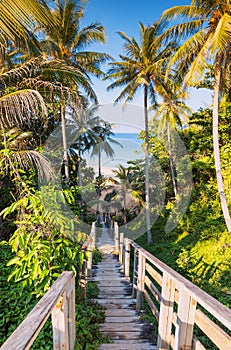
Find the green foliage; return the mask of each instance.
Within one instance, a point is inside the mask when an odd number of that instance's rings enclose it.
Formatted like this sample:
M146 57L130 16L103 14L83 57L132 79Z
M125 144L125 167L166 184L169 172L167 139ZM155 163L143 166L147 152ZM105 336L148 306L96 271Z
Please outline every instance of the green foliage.
M72 199L72 194L65 190L65 196L60 192L54 192L46 190L46 206L44 206L43 201L44 196L38 191L26 195L10 206L3 211L4 217L16 211L18 214L16 222L17 228L9 242L15 255L8 263L8 266L14 266L13 271L9 274L8 280L14 279L16 282L20 282L22 286L33 286L35 294L43 294L60 274L63 270L72 270L77 275L82 261L81 242L85 239L86 235L76 230L77 223L64 212L59 209L61 205L65 206L65 198L71 201Z
M99 324L104 322L104 314L102 306L97 303L95 303L88 301L83 303L76 305L76 324L77 334L76 341L75 350L94 350L98 349L99 344L105 342L107 339L103 338L99 331Z
M1 293L0 304L0 347L22 321L35 305L39 301L33 293L33 286L27 285L23 290L19 283L7 281L9 275L13 270L13 266L6 266L6 261L14 257L10 246L7 242L1 242L0 247L0 268L1 272L0 279L0 289ZM97 349L99 343L105 342L100 333L98 324L104 321L104 312L101 306L92 302L83 302L78 299L76 301L76 330L77 336L76 349ZM52 347L52 331L51 322L49 319L39 334L31 348L35 350L50 350ZM88 291L88 297L95 297L97 293L97 286L90 283Z
M166 205L157 221L152 227L153 245L147 245L145 235L138 239L138 243L167 264L230 308L231 302L231 276L230 272L231 250L231 239L226 229L220 205L215 175L212 140L212 112L208 109L201 109L192 115L189 127L179 133L183 140L190 155L193 174L193 186L190 205L176 228L170 233L165 233L165 226L171 210L172 200L170 182L166 181L167 188ZM230 204L230 185L231 181L230 164L230 107L228 103L223 103L220 110L220 133L221 155L222 172L224 176L225 190ZM151 151L157 158L165 173L166 180L170 179L170 174L166 152L156 138L151 138Z
M102 260L102 256L103 256L101 251L99 251L96 247L93 251L93 256L92 263L95 264L96 264Z

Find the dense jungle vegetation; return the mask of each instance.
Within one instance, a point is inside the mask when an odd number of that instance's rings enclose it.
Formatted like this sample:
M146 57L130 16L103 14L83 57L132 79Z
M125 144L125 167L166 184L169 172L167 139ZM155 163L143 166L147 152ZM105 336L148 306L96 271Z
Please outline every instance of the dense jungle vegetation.
M78 274L83 260L81 246L88 235L91 223L97 219L101 197L110 204L119 197L124 209L112 212L112 218L122 225L130 224L142 209L146 220L146 233L136 240L142 246L227 306L231 307L231 221L229 212L231 207L231 132L230 57L231 5L222 1L192 1L191 5L166 10L159 20L150 25L139 24L140 39L130 38L123 32L118 33L124 45L119 61L115 61L108 53L91 51L92 44L106 42L105 27L97 21L85 27L81 26L87 1L57 0L53 2L36 0L8 0L9 7L0 2L0 146L0 316L0 338L3 343L64 270L72 270L76 276L77 300L76 307L78 339L75 349L95 349L103 341L97 325L105 318L98 304L79 302ZM126 167L120 165L114 172L114 178L106 179L101 168L101 153L113 159L115 141L112 125L97 115L98 100L90 77L111 81L107 89L121 89L115 102L132 102L137 93L142 94L145 125L139 136L143 143L145 159L128 162ZM192 112L186 104L187 90L190 86L209 89L213 94L213 106ZM189 201L175 228L167 231L166 226L176 204L184 202L188 179L187 172L193 175ZM52 333L48 322L32 349L47 349L51 347ZM162 195L162 190L165 194L159 215L152 225L150 219L159 208L158 198L153 206L149 198ZM88 167L85 158L86 154L97 155L98 173ZM183 143L188 155L179 153L176 133ZM86 201L86 191L96 210L89 210ZM126 198L128 194L133 198L132 205L126 207ZM98 292L93 286L89 286L89 297ZM163 174L162 185L158 182L159 168ZM157 177L151 182L147 168ZM102 68L108 64L106 73ZM182 17L187 20L180 23ZM168 21L168 27L162 26Z

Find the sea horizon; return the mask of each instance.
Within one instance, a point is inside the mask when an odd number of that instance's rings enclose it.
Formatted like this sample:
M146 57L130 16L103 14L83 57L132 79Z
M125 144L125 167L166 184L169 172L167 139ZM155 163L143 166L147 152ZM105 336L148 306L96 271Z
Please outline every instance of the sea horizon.
M124 166L124 167L128 166L127 161L130 161L142 158L144 158L144 153L142 149L142 145L143 141L138 138L139 133L129 132L116 132L111 138L120 143L120 145L116 145L112 144L111 145L115 153L114 157L112 159L108 158L103 152L101 162L102 166L101 170L103 175L107 177L112 176L115 169L120 165ZM87 156L87 162L88 166L93 167L97 175L98 170L97 157L92 158Z

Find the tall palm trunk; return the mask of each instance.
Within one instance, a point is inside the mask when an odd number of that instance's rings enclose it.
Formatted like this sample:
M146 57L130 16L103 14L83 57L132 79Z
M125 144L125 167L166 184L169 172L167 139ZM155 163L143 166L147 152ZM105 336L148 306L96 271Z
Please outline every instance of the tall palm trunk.
M98 185L97 183L98 189L98 194L97 209L97 215L99 212L99 204L101 193L101 151L99 146L98 157Z
M145 127L145 207L146 217L147 237L148 243L152 242L151 230L150 219L150 200L149 179L149 141L148 120L148 112L147 108L148 98L148 87L146 84L144 87L144 107Z
M168 123L167 131L168 145L169 153L170 163L170 167L172 179L173 187L175 196L176 198L177 193L177 189L176 184L174 171L173 162L173 157L171 143L171 136L170 127L170 123Z
M126 188L123 192L123 196L124 208L124 222L126 228L127 226L127 221L126 210L127 212L126 207Z
M81 161L81 140L79 143L78 158L78 186L81 187L82 185L82 176Z
M213 105L213 142L214 154L216 174L217 179L218 191L220 196L220 200L223 213L226 225L229 232L231 235L231 220L229 212L225 194L223 180L222 176L220 160L219 141L218 124L219 126L218 116L219 96L220 84L221 74L221 70L217 69L215 76L214 94Z
M69 181L69 173L68 162L67 145L66 129L65 112L65 103L63 102L61 102L61 116L62 130L63 146L64 152L63 156L64 166L65 178L65 182L68 183Z
M98 174L100 180L101 174L101 151L99 146L98 159Z

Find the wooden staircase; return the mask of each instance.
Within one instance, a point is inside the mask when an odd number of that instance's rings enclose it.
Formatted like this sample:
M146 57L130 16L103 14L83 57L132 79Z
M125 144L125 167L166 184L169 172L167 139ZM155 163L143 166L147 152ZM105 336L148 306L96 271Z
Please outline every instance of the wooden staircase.
M84 255L82 267L79 277L83 300L86 296L87 281L93 271L92 280L99 284L99 292L97 301L106 308L106 316L105 323L100 325L100 329L103 335L109 338L110 344L101 344L98 350L109 349L127 350L166 349L210 350L201 343L194 333L194 324L198 327L203 335L207 337L220 350L231 350L231 310L189 281L130 239L124 237L124 233L119 233L118 225L114 225L114 230L103 227L97 238L97 247L103 252L103 259L92 271L92 253L95 246L96 236L96 226L93 222L91 233L82 247ZM54 349L61 350L74 350L76 337L75 310L75 278L73 272L65 271L60 276L23 321L1 347L1 350L28 350L51 314L52 314L53 340ZM150 310L158 322L157 346L155 346L152 327L141 319L137 310L142 310L144 299L148 303ZM128 280L131 273L132 286ZM114 253L119 253L119 260ZM132 298L132 290L136 298ZM131 270L130 262L133 262ZM206 315L203 310L207 310Z
M107 234L106 227L103 233L103 239L107 241L106 249L102 244L101 249L104 252L102 261L93 269L93 276L92 280L98 284L99 290L98 298L95 300L105 307L105 323L100 325L100 330L104 336L110 339L110 344L102 344L99 348L99 350L109 349L126 350L148 350L146 349L156 350L156 346L154 346L153 327L141 319L135 308L136 300L132 298L132 287L130 283L129 278L125 277L122 271L122 266L118 261L117 255L113 254L114 246Z

